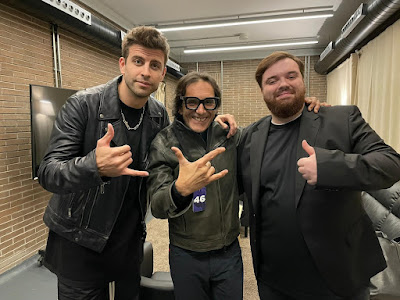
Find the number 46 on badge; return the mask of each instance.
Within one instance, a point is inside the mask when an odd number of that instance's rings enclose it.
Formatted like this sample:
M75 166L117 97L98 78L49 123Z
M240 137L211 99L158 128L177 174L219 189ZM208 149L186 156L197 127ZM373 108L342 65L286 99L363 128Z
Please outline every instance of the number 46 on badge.
M193 212L197 213L198 212L204 211L206 207L206 187L194 192L193 195Z

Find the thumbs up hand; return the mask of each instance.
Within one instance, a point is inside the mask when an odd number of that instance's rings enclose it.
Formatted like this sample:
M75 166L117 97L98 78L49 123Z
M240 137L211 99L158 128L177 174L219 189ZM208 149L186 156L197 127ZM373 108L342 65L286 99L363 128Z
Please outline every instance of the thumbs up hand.
M191 194L195 191L200 189L204 187L210 183L223 177L228 173L228 170L223 170L215 175L215 168L212 166L210 161L220 154L225 151L226 148L220 147L211 151L196 161L191 163L184 157L180 149L176 147L171 147L179 161L179 174L175 184L176 189L182 196L186 196Z
M112 125L108 123L108 131L102 138L97 141L96 152L96 162L100 176L115 177L123 175L137 176L141 176L143 177L148 176L148 172L144 171L139 171L127 168L133 162L132 155L129 145L126 145L118 147L110 147L110 143L114 136L114 130Z
M309 145L306 140L302 140L302 146L309 156L310 157L305 157L298 160L297 164L298 166L298 170L302 175L303 178L306 179L308 184L311 185L315 185L317 182L317 164L316 159L315 152L314 148Z

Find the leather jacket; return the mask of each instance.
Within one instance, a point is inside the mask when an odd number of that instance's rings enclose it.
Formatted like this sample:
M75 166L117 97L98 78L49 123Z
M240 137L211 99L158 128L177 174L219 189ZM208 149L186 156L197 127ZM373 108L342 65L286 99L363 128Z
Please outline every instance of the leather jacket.
M127 191L130 178L126 176L109 178L99 176L95 153L97 141L105 134L108 122L114 126L115 135L109 146L121 146L127 144L126 130L121 118L121 111L118 93L118 85L123 76L119 76L105 84L80 91L70 97L57 116L47 151L39 168L39 183L47 190L54 193L48 204L43 218L45 223L51 230L64 237L94 251L101 252L106 244L120 211ZM151 142L157 133L169 124L169 119L164 106L153 98L149 96L142 123L142 132L140 145L139 170L146 170L148 163L148 150ZM140 177L137 182L139 182L139 194L142 223L145 235L145 226L144 219L147 209L145 185L146 179Z
M198 252L202 252L220 249L231 244L237 237L239 233L239 218L238 214L239 198L236 175L237 159L237 149L240 133L229 139L226 138L227 132L220 127L218 123L214 122L210 125L207 135L207 145L198 133L193 131L176 119L173 124L166 128L157 135L150 148L149 160L150 164L148 170L150 174L147 182L148 192L152 213L156 218L168 218L170 243L181 248ZM171 148L173 146L178 147L187 159L192 162L202 157L210 151L218 147L225 147L226 151L214 158L211 162L217 173L225 169L229 171L225 177L206 185L206 209L201 212L193 212L192 200L187 207L180 211L175 204L171 195L171 189L179 173L179 165L178 160Z

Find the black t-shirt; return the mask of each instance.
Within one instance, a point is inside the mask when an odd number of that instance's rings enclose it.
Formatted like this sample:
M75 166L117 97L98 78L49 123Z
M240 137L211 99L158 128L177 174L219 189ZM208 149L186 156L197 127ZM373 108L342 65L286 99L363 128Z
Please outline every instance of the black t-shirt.
M100 285L128 275L139 267L142 257L142 231L140 206L138 196L138 177L130 177L130 182L119 214L108 241L103 251L99 253L79 245L60 236L50 230L46 250L45 261L45 265L65 281L75 285L86 286L95 283ZM125 126L128 143L131 147L133 162L129 167L137 170L142 128L142 123L137 130L127 130ZM134 109L127 106L120 102L121 108L130 127L134 127L140 121L142 113L142 109Z
M313 261L303 237L296 215L295 198L295 177L297 170L296 152L300 121L300 117L292 122L282 125L271 124L265 149L261 168L260 181L261 200L259 209L261 214L260 223L258 227L258 235L260 242L259 252L260 262L260 272L259 279L277 289L301 299L308 299L306 295L311 295L311 299L316 296L330 294L319 273Z

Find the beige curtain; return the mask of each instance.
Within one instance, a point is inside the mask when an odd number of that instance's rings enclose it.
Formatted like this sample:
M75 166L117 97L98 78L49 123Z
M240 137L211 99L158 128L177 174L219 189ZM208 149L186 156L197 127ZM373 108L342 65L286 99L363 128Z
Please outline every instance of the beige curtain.
M166 85L165 82L160 82L158 89L152 94L154 98L161 102L165 105L166 103L166 96L165 89Z
M358 55L353 53L349 58L338 67L332 71L327 75L327 103L334 105L345 105L354 104L355 98L355 88L357 71Z
M400 114L400 23L400 19L377 37L371 41L358 52L351 55L351 57L334 70L327 75L327 103L334 105L344 105L353 104L359 107L365 119L384 140L388 144L400 152L400 124L397 120Z
M400 20L387 28L384 32L361 49L359 58L356 82L356 92L355 103L360 109L364 117L375 131L391 146L400 152L400 122L398 121L400 114Z

